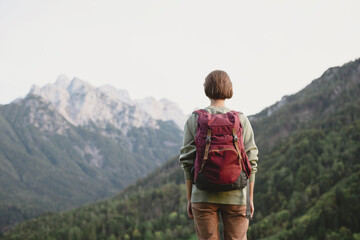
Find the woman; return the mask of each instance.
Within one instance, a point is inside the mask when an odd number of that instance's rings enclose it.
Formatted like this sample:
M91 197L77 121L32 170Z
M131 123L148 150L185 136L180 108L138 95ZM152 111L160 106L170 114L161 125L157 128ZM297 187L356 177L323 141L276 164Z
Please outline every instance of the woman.
M222 192L211 192L198 189L193 183L193 178L191 170L193 168L196 155L195 139L197 127L197 121L198 115L194 112L188 119L184 128L184 134L183 145L181 149L180 162L184 171L187 190L187 210L189 217L194 219L196 232L198 239L220 239L218 230L219 218L220 211L224 228L224 240L237 239L246 239L246 233L248 228L249 220L245 217L246 207L246 187L242 189ZM210 106L203 109L212 114L223 114L231 111L225 105L225 100L231 98L233 94L232 83L227 73L219 70L215 70L206 77L204 85L205 94L210 100ZM251 217L254 212L253 195L255 176L257 170L258 150L255 144L253 131L250 123L247 117L240 113L239 116L243 131L242 133L243 137L244 147L252 168L251 174L249 178L250 182L249 186Z

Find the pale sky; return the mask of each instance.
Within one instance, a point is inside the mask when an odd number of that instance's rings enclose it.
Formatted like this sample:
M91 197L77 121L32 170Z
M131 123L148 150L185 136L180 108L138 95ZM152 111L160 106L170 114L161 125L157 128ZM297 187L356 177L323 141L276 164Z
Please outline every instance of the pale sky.
M152 96L157 99L166 98L177 103L183 110L185 114L190 114L195 107L206 107L209 103L204 93L202 85L207 74L216 69L226 70L232 80L234 89L234 97L226 102L229 107L251 116L279 100L282 96L295 93L317 78L330 67L343 65L360 57L360 1L341 0L337 1L303 1L259 0L255 1L165 0L137 0L133 1L89 0L0 0L0 104L6 104L19 97L25 97L33 84L40 86L54 82L61 73L71 78L77 77L97 87L106 84L128 91L132 99Z

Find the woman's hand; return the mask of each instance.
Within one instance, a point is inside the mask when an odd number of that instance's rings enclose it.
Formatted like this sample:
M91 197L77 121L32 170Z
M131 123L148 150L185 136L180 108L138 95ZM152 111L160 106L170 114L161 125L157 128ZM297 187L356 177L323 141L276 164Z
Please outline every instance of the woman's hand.
M251 214L251 218L253 218L254 210L254 205L253 200L250 200L250 208Z
M192 212L191 203L191 196L193 180L189 180L191 179L187 180L186 181L187 198L187 211L188 215L192 220L194 217Z
M192 212L191 203L189 200L187 204L187 209L188 215L192 220L194 217Z
M249 184L250 201L250 208L251 214L251 218L253 218L254 210L255 210L254 206L253 199L254 186L255 182L254 181L250 181Z

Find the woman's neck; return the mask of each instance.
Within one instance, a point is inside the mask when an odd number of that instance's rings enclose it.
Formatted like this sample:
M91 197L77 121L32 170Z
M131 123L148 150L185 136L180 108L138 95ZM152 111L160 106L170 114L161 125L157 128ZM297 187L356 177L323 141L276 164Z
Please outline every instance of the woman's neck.
M210 99L211 103L210 102L210 106L217 107L225 107L225 99Z

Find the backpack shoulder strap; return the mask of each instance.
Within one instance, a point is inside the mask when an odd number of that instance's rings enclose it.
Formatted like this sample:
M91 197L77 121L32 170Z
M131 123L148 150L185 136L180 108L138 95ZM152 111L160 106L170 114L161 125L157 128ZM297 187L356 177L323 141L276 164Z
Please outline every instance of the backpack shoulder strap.
M199 115L200 116L202 116L208 114L208 112L207 111L203 109L200 109L193 112L194 113L195 113Z

